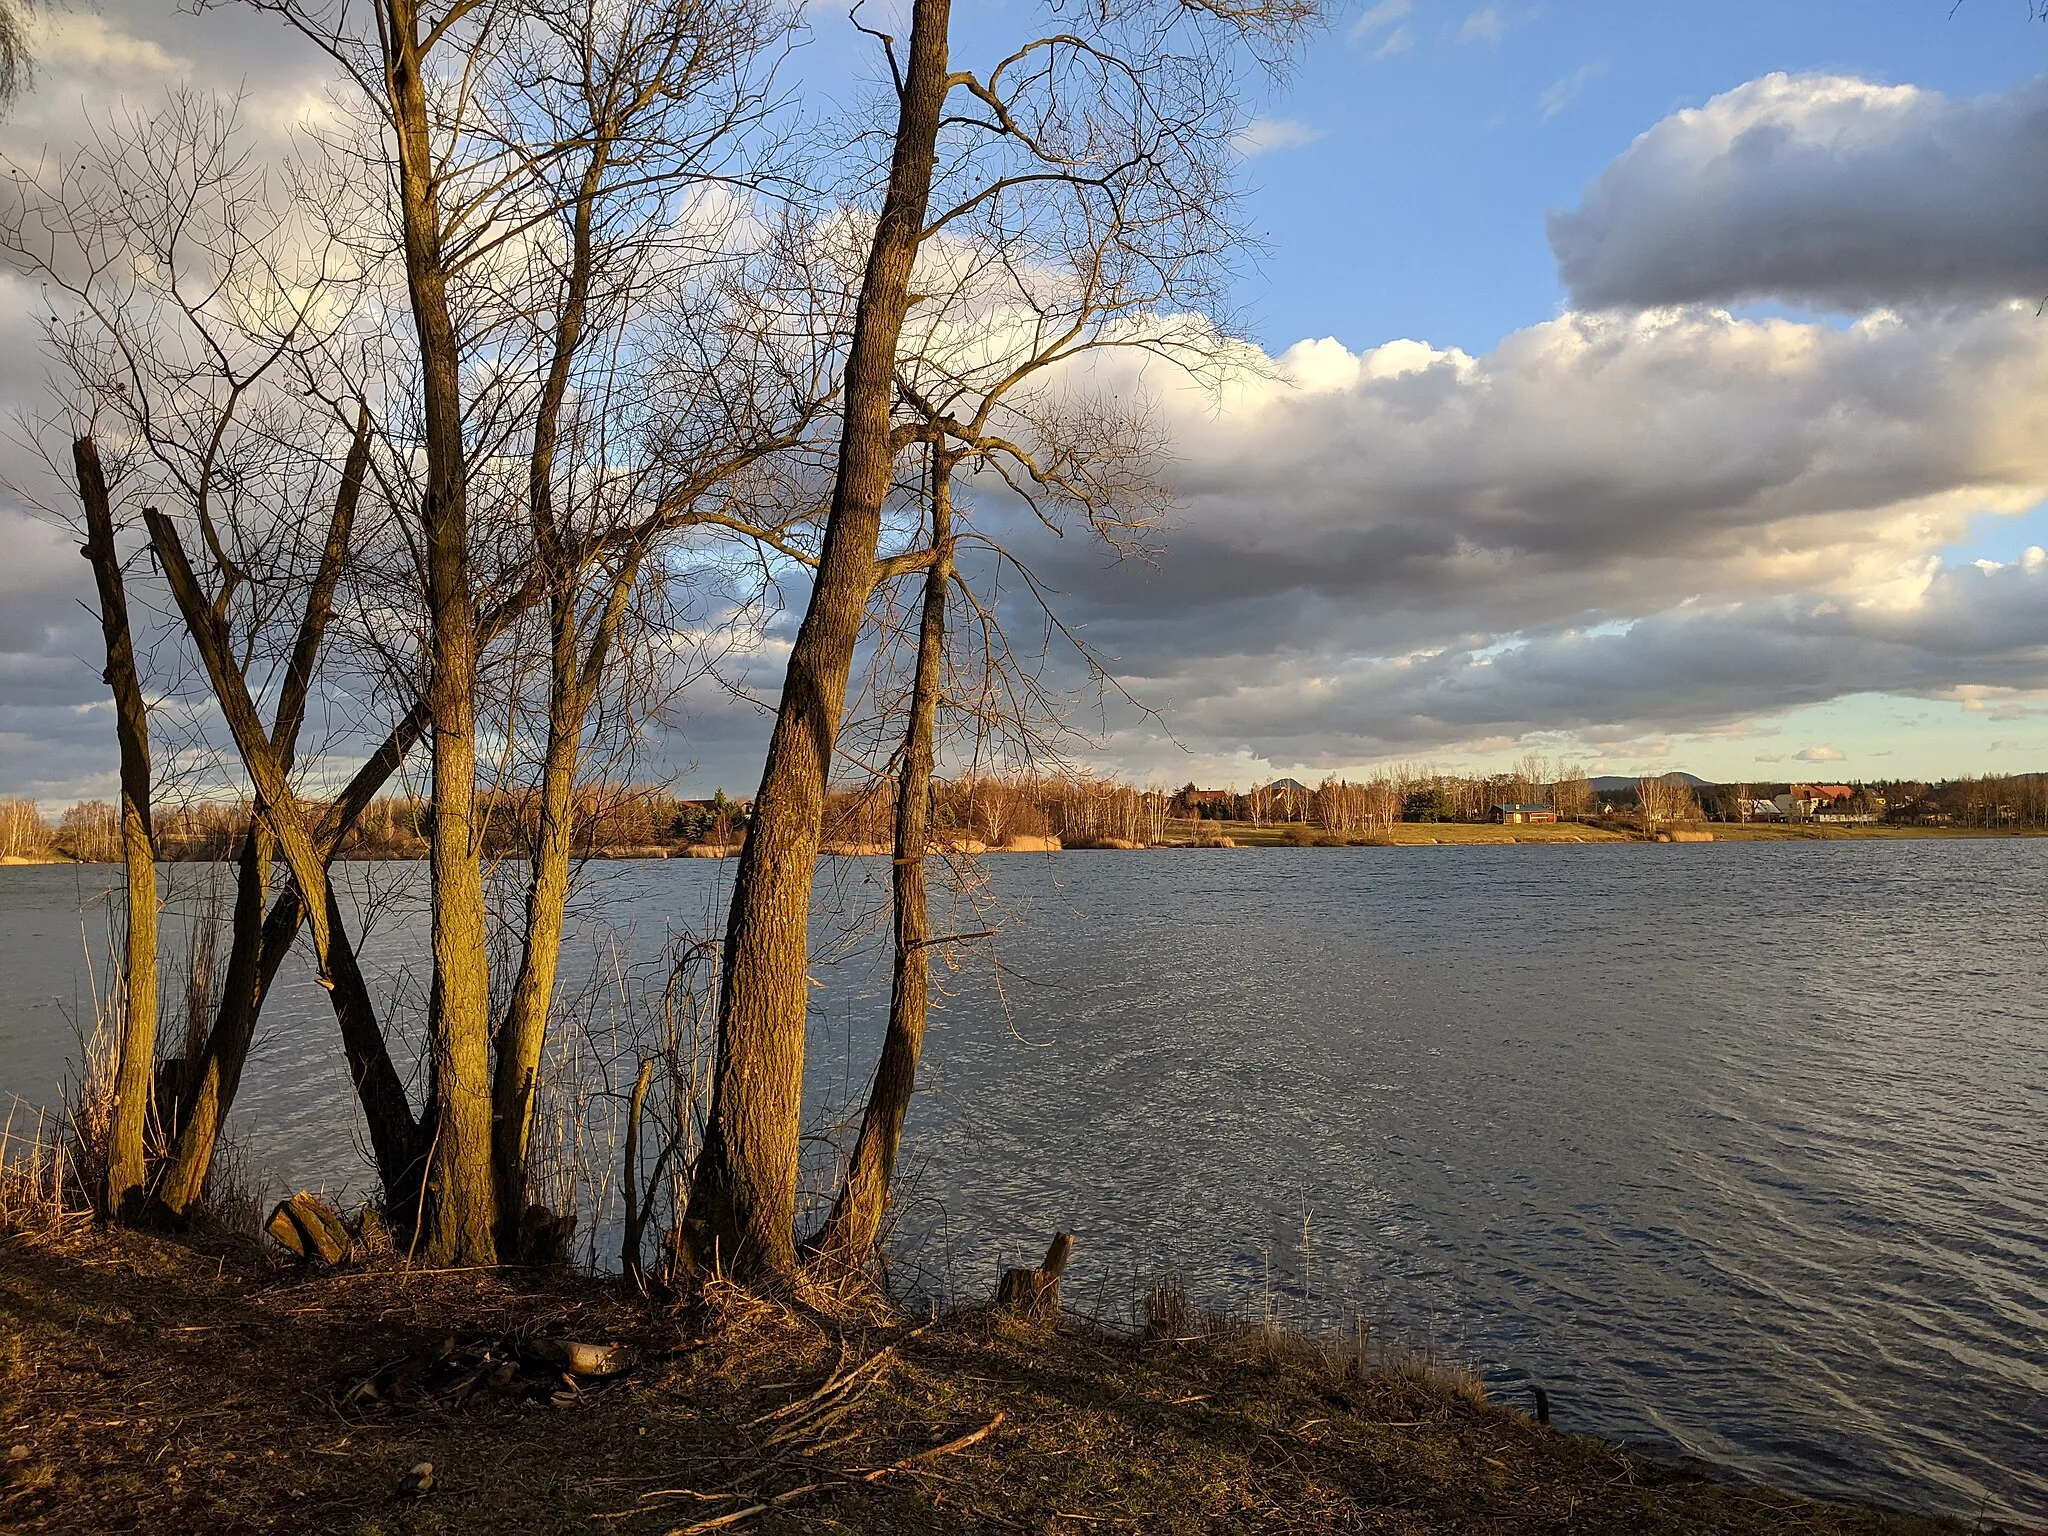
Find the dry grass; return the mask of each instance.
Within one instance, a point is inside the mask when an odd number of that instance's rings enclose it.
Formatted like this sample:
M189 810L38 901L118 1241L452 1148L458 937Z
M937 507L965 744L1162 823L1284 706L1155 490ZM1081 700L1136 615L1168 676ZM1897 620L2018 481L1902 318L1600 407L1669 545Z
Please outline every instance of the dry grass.
M76 1228L0 1239L0 1528L25 1531L672 1532L718 1529L763 1533L1142 1532L1780 1532L1914 1536L1962 1528L1709 1484L1653 1469L1609 1445L1544 1429L1441 1368L1365 1369L1343 1341L1291 1341L1279 1331L1200 1317L1184 1298L1157 1297L1151 1338L1114 1338L1088 1328L1030 1326L986 1310L908 1317L852 1290L772 1298L716 1286L693 1308L672 1309L589 1283L506 1274L365 1269L314 1276L272 1269L251 1244L200 1247ZM630 1345L642 1363L628 1376L558 1394L559 1406L477 1392L459 1408L340 1410L346 1388L380 1366L477 1338L606 1340ZM408 1471L426 1461L436 1470L424 1495Z
M1328 834L1299 823L1258 826L1235 822L1217 824L1242 847L1331 846L1502 845L1510 844L1615 843L1639 840L1635 834L1607 827L1576 823L1507 826L1487 823L1396 823L1384 830L1358 834Z

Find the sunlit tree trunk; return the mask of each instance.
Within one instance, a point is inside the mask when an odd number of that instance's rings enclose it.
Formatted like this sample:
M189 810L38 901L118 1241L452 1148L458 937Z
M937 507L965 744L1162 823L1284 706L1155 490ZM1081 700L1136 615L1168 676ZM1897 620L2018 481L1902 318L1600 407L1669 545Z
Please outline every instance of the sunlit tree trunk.
M722 967L717 1059L711 1109L690 1197L686 1234L694 1260L747 1272L784 1272L796 1264L794 1231L808 982L807 928L824 801L854 653L873 586L882 509L894 469L891 418L893 376L913 267L927 215L941 116L947 92L950 0L915 0L888 186L868 257L844 382L844 413L834 493L810 602L790 655L751 828L736 871Z
M449 305L439 188L423 72L421 18L412 0L386 0L383 19L387 97L394 143L406 273L419 350L425 484L421 511L429 627L427 698L432 731L431 936L430 1053L434 1088L421 1256L430 1264L461 1265L495 1263L487 910L481 869L476 797L476 623L472 593L459 348Z
M920 627L896 802L892 891L894 946L890 1009L885 1037L857 1143L842 1188L815 1246L826 1261L858 1267L874 1251L886 1213L902 1132L912 1097L928 1015L930 925L925 863L930 845L936 721L946 635L946 597L952 573L951 490L952 459L939 452L932 469L931 536L932 561L926 573Z
M574 848L575 791L585 725L640 566L635 557L616 573L586 653L579 647L578 604L573 584L565 582L551 602L552 654L548 735L544 754L539 824L529 882L522 961L498 1038L494 1083L494 1157L501 1257L511 1258L516 1250L519 1218L526 1204L526 1161L548 1019L557 977Z
M105 680L113 693L119 751L121 837L126 876L126 918L124 984L105 1198L108 1212L119 1217L137 1216L146 1194L146 1135L151 1105L158 1012L158 893L151 814L150 757L147 711L136 667L119 556L115 546L109 494L96 446L90 437L80 437L72 445L77 482L88 530L84 550L95 575L106 654Z
M272 923L265 913L276 841L261 813L250 818L239 858L231 946L220 1003L178 1116L179 1137L159 1188L159 1198L170 1211L184 1213L201 1195L223 1124L234 1099L269 986L296 933L302 909L296 901ZM290 772L320 650L333 612L334 598L348 554L357 510L369 467L371 424L367 407L360 409L328 531L288 663L271 740L281 771Z

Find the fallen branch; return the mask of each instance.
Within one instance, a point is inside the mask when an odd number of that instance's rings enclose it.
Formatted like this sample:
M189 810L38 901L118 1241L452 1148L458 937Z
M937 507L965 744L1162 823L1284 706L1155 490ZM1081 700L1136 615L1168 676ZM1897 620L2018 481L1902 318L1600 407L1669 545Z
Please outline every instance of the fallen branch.
M1004 1421L1005 1413L999 1410L986 1425L950 1441L869 1472L863 1476L862 1481L872 1483L893 1472L909 1469L919 1463L963 1450L987 1438Z
M713 1532L733 1529L756 1517L823 1490L831 1480L876 1482L893 1473L912 1470L920 1464L970 1447L988 1438L1004 1420L1005 1414L999 1410L987 1424L949 1441L862 1474L835 1471L753 1504L671 1530L666 1536L706 1536ZM681 1490L701 1499L715 1496Z
M819 1490L824 1484L814 1482L790 1489L768 1500L725 1514L672 1530L667 1536L701 1536L705 1533L731 1528L757 1515L792 1502L799 1498Z

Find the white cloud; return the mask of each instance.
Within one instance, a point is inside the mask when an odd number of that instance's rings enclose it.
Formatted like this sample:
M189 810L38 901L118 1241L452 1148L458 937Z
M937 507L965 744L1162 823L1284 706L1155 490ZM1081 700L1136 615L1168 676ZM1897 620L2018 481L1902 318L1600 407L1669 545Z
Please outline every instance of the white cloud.
M1259 117L1253 120L1235 135L1232 142L1238 153L1248 158L1279 150L1303 146L1317 141L1325 136L1325 131L1294 119L1280 119Z
M1349 30L1348 40L1353 43L1359 43L1384 28L1390 27L1413 13L1413 0L1379 0L1362 12Z
M1375 62L1407 52L1413 48L1415 40L1412 29L1405 25L1397 28L1372 52L1371 57Z
M1606 72L1606 61L1593 61L1581 66L1571 74L1555 82L1539 96L1537 105L1542 118L1547 120L1556 116L1577 100L1589 83Z
M1775 297L1856 311L1880 305L2039 297L2048 292L2048 77L1995 96L1958 100L1915 87L1879 85L1849 76L1764 76L1654 125L1592 181L1577 208L1552 214L1549 234L1562 276L1578 306L1639 306Z
M66 11L49 13L35 29L34 51L39 69L139 82L178 79L192 71L192 60L174 55L154 40L127 32L102 14Z
M1461 43L1483 42L1496 45L1504 38L1506 26L1499 7L1489 6L1470 14L1463 23L1458 34Z
M1547 731L1641 756L1649 739L1739 726L1858 691L1954 698L1959 687L2030 690L2048 683L2048 558L1985 569L1940 560L1982 511L2022 512L2048 493L2048 329L2019 307L1840 327L1703 312L1560 316L1477 356L1407 340L1357 353L1328 338L1299 344L1216 399L1151 379L1159 419L1176 440L1180 517L1157 568L1111 567L1071 541L1034 550L1070 614L1146 701L1169 706L1180 738L1270 762L1335 766L1392 755L1453 755ZM1111 744L1125 762L1148 760L1143 732Z
M1940 699L1972 720L2033 717L2048 705L2048 552L1977 564L1942 560L1982 513L2020 513L2048 496L2048 328L2029 302L1985 302L1984 295L2048 293L2048 151L2027 162L2026 92L1961 107L1924 91L1777 77L1660 123L1610 166L1551 233L1567 283L1584 306L1472 353L1407 338L1356 349L1329 337L1302 341L1212 396L1124 358L1099 362L1098 383L1150 396L1174 449L1179 522L1158 567L1112 566L1082 540L1051 541L988 486L975 487L976 510L1040 565L1068 617L1206 761L1344 766L1380 758L1493 752L1532 737L1622 766L1655 761L1703 734L1767 730L1774 715L1860 691ZM0 512L0 788L103 787L112 737L96 708L85 568L68 543ZM63 90L118 69L240 71L270 81L279 101L305 99L311 73L141 26L134 6L74 46ZM1773 292L1890 307L1844 325L1738 318L1697 301ZM25 308L0 286L0 399L33 406L40 372ZM691 726L732 788L758 745L759 720L739 709ZM1412 38L1409 0L1388 0L1364 14L1353 34L1380 51ZM1110 757L1135 770L1187 761L1138 728L1107 743ZM1238 145L1248 155L1310 142L1318 131L1287 118L1253 123ZM1990 159L1941 202L1940 144L1953 140ZM1544 94L1553 114L1599 72L1592 64ZM1867 748L1825 724L1787 728L1791 737L1833 737L1865 759ZM25 115L1 131L17 147L48 126ZM771 635L753 681L772 680Z
M1829 763L1846 761L1844 753L1834 748L1826 746L1810 746L1794 754L1795 759L1802 762L1817 763Z

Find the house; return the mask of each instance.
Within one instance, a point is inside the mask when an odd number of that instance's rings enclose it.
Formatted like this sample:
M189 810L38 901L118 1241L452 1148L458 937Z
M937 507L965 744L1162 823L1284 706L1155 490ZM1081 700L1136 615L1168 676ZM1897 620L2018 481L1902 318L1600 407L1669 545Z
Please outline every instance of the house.
M1795 785L1789 786L1793 796L1799 798L1812 798L1819 810L1828 810L1845 803L1853 798L1854 790L1846 785Z
M1491 805L1490 818L1495 824L1548 824L1557 822L1557 815L1549 805L1541 804L1509 803Z
M1742 802L1742 812L1746 819L1761 820L1782 819L1786 813L1774 800L1764 799L1750 799Z
M1855 792L1847 785L1819 785L1791 784L1787 793L1774 796L1772 802L1786 819L1801 819L1834 810L1846 808Z

